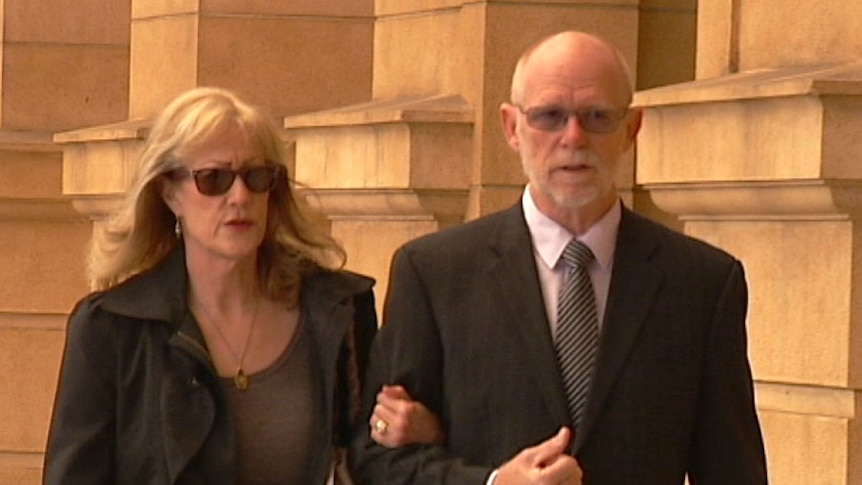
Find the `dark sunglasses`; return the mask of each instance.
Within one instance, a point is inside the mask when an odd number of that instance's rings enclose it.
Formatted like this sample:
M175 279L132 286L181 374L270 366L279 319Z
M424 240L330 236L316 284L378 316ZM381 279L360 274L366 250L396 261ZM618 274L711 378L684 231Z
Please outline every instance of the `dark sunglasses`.
M543 106L525 109L517 107L524 114L528 125L536 129L544 131L558 131L564 128L572 117L576 118L581 128L588 133L603 134L615 132L628 110L619 111L608 109L593 109L569 110L556 106Z
M244 168L238 171L220 168L209 168L194 170L178 169L168 173L173 180L180 180L191 176L199 193L206 196L217 196L226 193L232 186L237 176L241 179L249 191L255 193L264 193L270 191L275 185L283 170L282 165L258 165Z

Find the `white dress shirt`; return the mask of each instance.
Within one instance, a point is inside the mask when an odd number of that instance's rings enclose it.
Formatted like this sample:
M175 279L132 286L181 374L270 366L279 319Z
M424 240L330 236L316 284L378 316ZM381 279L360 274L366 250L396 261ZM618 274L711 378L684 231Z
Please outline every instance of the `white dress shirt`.
M527 186L521 199L523 210L532 241L538 274L552 337L556 338L557 322L557 307L560 289L565 281L567 263L560 258L566 246L575 236L562 226L548 217L538 209ZM591 249L595 257L588 269L596 299L596 308L600 329L602 324L608 296L613 262L613 257L622 211L620 203L615 203L606 214L584 234L577 238ZM495 469L487 480L487 485L493 485L499 470Z
M567 264L561 257L566 246L575 236L562 226L537 209L527 186L522 197L522 206L533 244L535 259L552 336L556 337L557 319L557 305L560 291L566 274ZM595 257L588 270L595 294L598 319L601 328L608 295L616 240L622 213L620 203L616 203L605 215L584 234L577 238L591 249Z

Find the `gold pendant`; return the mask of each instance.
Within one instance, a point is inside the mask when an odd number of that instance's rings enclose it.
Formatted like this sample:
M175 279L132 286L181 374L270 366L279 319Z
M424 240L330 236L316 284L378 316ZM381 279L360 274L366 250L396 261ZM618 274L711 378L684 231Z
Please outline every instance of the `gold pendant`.
M237 371L233 379L236 388L241 391L245 391L248 388L249 384L248 378L241 368L237 370Z

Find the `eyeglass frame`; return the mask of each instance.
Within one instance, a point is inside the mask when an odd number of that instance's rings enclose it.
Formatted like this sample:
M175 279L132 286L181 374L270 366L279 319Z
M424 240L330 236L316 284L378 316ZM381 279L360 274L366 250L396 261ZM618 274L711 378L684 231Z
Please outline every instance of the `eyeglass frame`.
M524 116L529 126L535 129L546 132L555 132L563 130L572 118L576 119L581 129L587 133L596 134L607 134L615 132L631 110L630 106L620 110L592 108L571 110L555 105L545 105L526 108L518 104L513 104ZM535 125L535 120L531 114L541 110L547 111L552 110L558 110L565 114L565 116L560 123L551 128L547 128ZM613 115L613 127L606 130L596 130L590 126L590 122L584 123L584 116L593 113L605 113Z
M197 169L179 168L167 171L164 175L174 181L184 180L190 177L194 182L195 187L199 194L204 196L215 197L223 195L229 192L238 178L242 181L248 191L252 193L261 194L269 192L275 188L279 181L281 174L285 172L285 167L280 164L269 162L264 163L266 164L246 166L238 170L226 168L212 167ZM200 174L205 172L227 172L231 174L231 181L223 191L209 192L201 189ZM272 180L267 187L261 190L257 190L249 185L247 178L250 172L259 169L264 169L271 170L273 174Z

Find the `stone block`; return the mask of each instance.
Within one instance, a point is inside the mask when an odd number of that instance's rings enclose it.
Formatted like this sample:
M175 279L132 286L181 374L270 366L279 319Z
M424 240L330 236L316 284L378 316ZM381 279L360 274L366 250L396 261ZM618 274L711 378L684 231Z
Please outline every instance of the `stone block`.
M761 411L759 415L764 436L770 483L786 485L850 485L857 482L849 481L848 472L848 458L849 420L845 417L835 417L768 411Z
M448 188L466 189L469 183L469 157L470 140L469 127L444 125L419 125L393 124L376 126L357 126L334 129L304 130L300 135L296 150L296 178L301 182L317 188Z
M201 12L210 12L244 14L283 15L339 17L366 17L373 20L374 10L374 0L282 0L278 1L268 0L247 0L239 3L234 0L206 0L201 2Z
M129 119L145 119L153 116L177 95L198 85L198 69L199 53L198 16L187 14L155 19L132 20L131 29L130 63L129 72Z
M749 181L839 179L862 179L862 167L855 160L862 143L855 135L862 126L862 68L858 62L833 66L806 66L744 73L637 92L634 104L646 108L644 123L638 142L637 182L644 184L741 180Z
M818 65L858 61L862 43L862 31L858 27L862 22L862 3L850 1L819 2L815 8L805 3L789 3L784 0L760 0L749 2L734 2L736 9L733 15L738 19L739 71L803 65Z
M125 192L138 164L146 129L143 123L131 123L58 134L54 139L63 149L63 193L67 195L118 195Z
M197 81L199 85L221 86L237 90L247 101L264 106L275 116L281 116L336 107L368 101L371 96L372 72L373 18L353 18L234 16L204 16L200 18L197 66Z
M646 9L642 6L639 22L637 89L644 89L694 80L695 73L696 9L693 4L690 8L668 9L657 7Z
M862 169L859 162L859 156L862 151L862 122L862 99L859 95L849 96L829 96L821 97L823 108L822 154L822 178L827 179L846 179L859 180L862 176Z
M386 126L359 126L330 129L306 129L297 133L295 178L301 183L316 188L381 188L385 187L404 188L409 186L410 173L409 160L409 128L405 125L388 125Z
M43 452L45 446L65 338L62 324L66 317L30 317L23 315L18 317L6 315L0 325L0 367L3 371L0 375L0 387L6 391L0 397L0 419L4 424L0 429L0 450L11 450L22 453ZM27 328L30 322L35 322L35 327ZM17 321L12 325L9 320Z
M817 98L806 96L789 98L771 98L718 101L709 104L695 103L664 106L646 110L642 130L638 142L637 182L641 184L673 183L698 181L705 182L736 180L756 181L798 179L816 179L821 175L822 153L821 144L823 125L822 104Z
M738 40L734 31L734 8L738 3L734 0L698 0L697 29L696 79L708 79L726 75L738 71Z
M131 17L133 20L148 19L158 17L163 17L177 15L195 14L201 9L200 0L131 0Z
M46 152L19 150L0 150L0 192L3 198L29 199L59 197L62 193L62 153L58 151Z
M467 7L473 4L480 4L484 7L493 4L503 5L508 4L554 6L560 5L565 6L611 6L615 7L624 6L638 6L639 0L497 0L476 2L468 0L414 0L410 2L406 2L399 0L376 0L376 12L377 16L407 14L437 10ZM654 0L661 5L678 5L682 2L689 2L693 0ZM640 3L647 3L642 0Z
M295 141L296 179L312 187L332 189L345 188L360 189L451 189L466 190L469 184L472 138L470 122L473 116L470 106L459 96L446 97L412 98L373 102L332 110L286 118L284 124Z
M23 220L10 220L5 217L0 222L0 267L4 268L3 281L0 285L0 313L11 312L61 313L70 311L76 301L88 291L84 270L86 248L91 232L91 225L84 219L63 221L55 220L44 221L27 218ZM5 204L0 204L1 213L6 211Z
M246 0L242 2L230 0L132 0L133 19L189 13L224 14L279 15L308 16L356 17L373 17L374 0Z
M437 10L451 9L455 9L463 7L470 2L463 0L415 0L408 2L401 0L375 0L375 13L379 18L387 16L409 14L426 13Z
M460 11L456 9L430 12L403 17L381 18L375 23L374 44L374 78L373 99L431 95L441 93L459 93L459 69L468 69L461 48Z
M112 122L127 118L128 77L129 60L127 45L83 45L19 44L5 44L3 51L2 125L3 129L57 131Z
M4 27L3 34L5 43L31 43L81 45L119 45L127 47L129 43L130 2L111 0L50 0L46 1L22 0L5 0L3 4Z
M2 460L0 460L0 484L17 485L40 485L42 478L41 467L28 467L6 466Z
M851 368L852 354L857 348L850 339L859 332L850 325L859 318L851 315L854 300L851 289L858 285L854 270L853 254L860 251L852 222L840 219L808 220L738 220L686 220L685 232L727 250L743 262L749 286L749 304L748 321L749 353L755 378L764 381L843 387L856 384L858 370Z
M698 7L699 1L697 0L642 0L639 2L641 10L654 11L693 11Z

